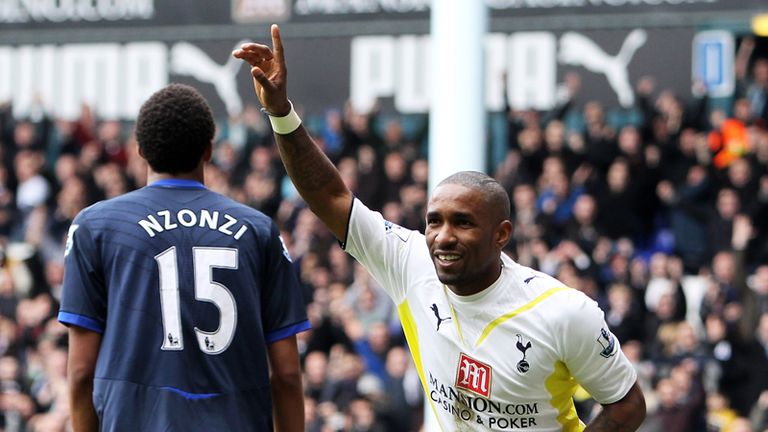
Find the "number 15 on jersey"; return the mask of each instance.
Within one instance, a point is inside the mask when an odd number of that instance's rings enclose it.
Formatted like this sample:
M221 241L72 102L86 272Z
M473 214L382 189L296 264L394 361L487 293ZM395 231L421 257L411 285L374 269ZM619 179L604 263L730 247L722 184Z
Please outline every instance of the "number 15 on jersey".
M211 355L219 354L226 350L234 336L237 320L236 302L231 292L223 284L213 281L213 268L238 269L238 249L210 247L193 247L194 291L196 300L210 302L218 308L220 316L217 330L210 332L195 327L194 329L200 350ZM173 246L155 256L159 271L161 308L164 334L161 350L184 350L184 343L181 325L177 248Z

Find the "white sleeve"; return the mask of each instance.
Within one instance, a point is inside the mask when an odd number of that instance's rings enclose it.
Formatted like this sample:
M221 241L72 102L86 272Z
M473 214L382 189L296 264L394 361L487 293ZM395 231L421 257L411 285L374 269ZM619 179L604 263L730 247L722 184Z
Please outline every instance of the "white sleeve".
M404 300L410 280L413 276L414 270L424 266L423 261L429 257L423 235L418 232L404 228L385 220L381 214L370 210L359 199L354 199L351 212L345 246L345 250L363 265L394 301L397 305ZM432 264L427 262L430 269Z
M563 336L560 342L564 362L576 381L585 388L594 399L602 404L614 403L623 398L629 391L636 380L636 373L632 365L622 352L617 338L612 334L604 320L604 313L595 302L579 291L574 290L565 295L563 299L566 302L561 309L562 314L558 320L558 334Z

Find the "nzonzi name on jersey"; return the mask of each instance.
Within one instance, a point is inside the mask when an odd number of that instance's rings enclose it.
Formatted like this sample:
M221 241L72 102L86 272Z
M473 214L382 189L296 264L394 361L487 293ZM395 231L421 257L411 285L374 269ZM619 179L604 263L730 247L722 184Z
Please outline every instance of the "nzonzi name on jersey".
M157 216L150 214L144 219L137 222L147 233L150 237L154 237L157 233L182 227L200 227L218 231L226 235L232 236L235 240L239 240L248 229L247 225L240 223L237 219L226 213L221 214L218 210L211 211L204 209L197 210L197 212L189 209L181 209L174 213L166 209L157 212Z

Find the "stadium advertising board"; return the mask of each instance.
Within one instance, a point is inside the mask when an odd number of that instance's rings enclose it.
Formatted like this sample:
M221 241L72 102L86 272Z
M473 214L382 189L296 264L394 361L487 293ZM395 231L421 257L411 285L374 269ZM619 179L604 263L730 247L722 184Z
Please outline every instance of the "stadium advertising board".
M143 100L155 90L172 81L189 83L201 89L220 115L238 113L245 102L254 102L247 68L228 55L239 42L178 42L144 41L121 43L94 43L0 47L0 100L12 99L17 116L33 110L38 99L59 116L71 119L79 114L82 101L93 105L102 117L132 119ZM634 29L585 32L525 32L489 34L486 39L486 101L488 110L499 111L504 107L504 90L514 107L548 109L556 103L558 86L567 71L578 71L582 77L582 94L611 104L628 106L633 103L633 85L640 76L653 75L661 86L686 89L690 84L692 29ZM387 35L289 41L288 60L293 78L290 94L308 109L316 112L332 107L340 107L349 97L360 110L368 110L379 97L389 101L401 113L424 113L429 107L430 48L428 35L391 36ZM578 53L593 50L589 63Z
M226 2L191 0L0 0L0 101L11 100L18 116L28 115L42 103L48 111L65 118L78 117L83 102L92 106L101 117L133 119L145 97L169 82L184 82L198 87L211 102L218 115L237 114L246 103L255 103L247 68L228 54L243 41L238 36L267 37L265 25L254 35L254 26L242 23L252 20L282 17L286 24L288 59L292 75L291 96L315 114L350 100L359 109L368 110L376 100L402 113L422 113L428 109L431 70L429 35L415 33L353 34L328 37L303 37L301 20L343 19L351 22L363 15L374 18L428 16L428 1L418 0L322 0L234 0ZM486 105L491 112L504 108L504 95L515 108L549 109L557 103L559 85L568 71L577 71L582 77L581 99L599 99L613 106L630 106L634 101L633 86L641 76L652 75L661 87L672 88L685 95L691 86L691 73L717 80L720 97L732 90L732 40L712 44L712 38L696 38L697 30L691 26L667 27L639 27L535 31L500 31L493 18L485 43ZM673 7L683 11L720 7L751 7L757 3L749 0L487 0L493 17L519 13L543 14L548 10L606 11L646 10L653 6ZM203 21L201 12L205 9L207 29L244 29L208 39L181 37L179 30ZM101 27L72 42L46 39L46 32L68 26L77 29ZM13 26L19 34L35 33L34 43L3 43ZM694 53L692 47L696 39L706 46ZM157 28L168 30L160 33L149 31ZM291 30L300 35L290 37Z
M273 21L284 22L288 21L305 22L332 20L337 21L350 21L364 19L406 19L427 18L432 0L232 0L228 1L188 0L0 0L0 23L9 28L25 29L51 27L65 27L73 24L98 26L106 21L114 25L146 26L190 24L217 24ZM492 17L514 16L519 17L558 14L599 14L652 12L657 13L682 13L764 8L763 0L485 0Z

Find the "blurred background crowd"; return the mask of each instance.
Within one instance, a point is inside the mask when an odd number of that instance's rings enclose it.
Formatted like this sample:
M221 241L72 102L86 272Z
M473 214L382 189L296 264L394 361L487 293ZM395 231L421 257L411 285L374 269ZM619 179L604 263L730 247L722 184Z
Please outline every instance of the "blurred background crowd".
M581 92L579 74L566 73L562 102L549 112L506 110L507 155L490 171L507 189L513 204L514 238L505 251L520 263L537 268L592 297L603 308L607 322L635 366L647 398L646 431L768 431L768 58L753 56L751 39L742 41L737 60L738 89L730 107L714 108L706 98L682 97L644 77L635 82L636 105L628 109L602 105ZM0 109L0 431L67 431L66 328L56 322L66 234L73 217L88 205L144 186L146 169L137 153L131 123L100 119L85 105L76 122L53 118L41 110L25 118L13 118L9 103ZM247 106L241 115L219 120L214 157L205 172L207 187L263 211L277 222L300 275L312 330L299 335L305 383L307 431L419 431L425 414L423 394L392 304L368 273L350 258L302 202L285 175L267 123L257 107ZM423 230L427 195L427 117L403 118L381 112L357 113L347 106L304 115L307 125L354 193L388 220L409 228ZM580 416L587 421L599 406L582 390L575 395Z

